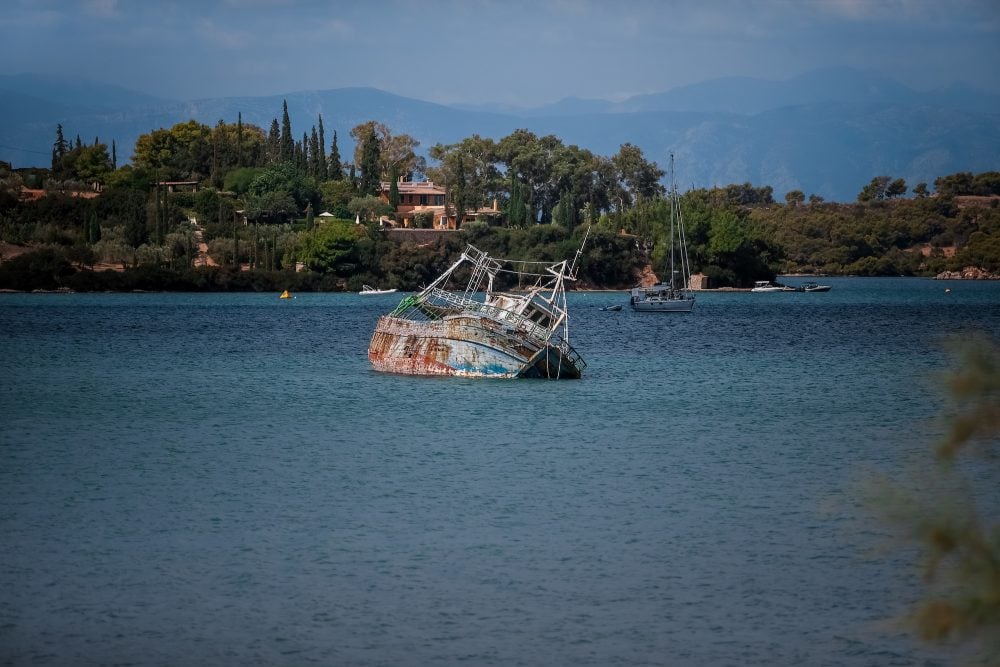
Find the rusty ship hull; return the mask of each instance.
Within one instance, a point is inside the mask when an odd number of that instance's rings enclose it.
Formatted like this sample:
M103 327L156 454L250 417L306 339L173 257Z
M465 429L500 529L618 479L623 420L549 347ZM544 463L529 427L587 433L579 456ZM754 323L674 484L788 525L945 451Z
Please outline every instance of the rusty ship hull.
M414 321L386 315L379 319L369 347L368 358L376 370L393 373L434 376L456 376L490 378L529 378L574 379L580 377L583 364L574 350L565 345L539 342L504 324L488 317L472 314L458 314L434 321Z
M569 342L567 304L563 281L576 279L567 260L553 264L537 262L543 267L538 273L525 270L527 262L521 261L517 272L505 268L511 260L498 260L469 244L458 260L429 286L416 294L405 297L392 312L379 318L368 349L368 358L375 370L397 374L491 378L579 378L586 364ZM496 279L500 273L534 280L533 286L515 293L496 289ZM457 271L466 282L463 289L448 289L449 282Z

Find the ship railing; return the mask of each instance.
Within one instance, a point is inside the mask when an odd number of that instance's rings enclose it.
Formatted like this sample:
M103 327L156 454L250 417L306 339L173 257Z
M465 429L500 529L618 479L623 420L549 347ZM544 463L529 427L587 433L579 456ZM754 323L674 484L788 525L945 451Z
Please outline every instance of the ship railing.
M437 305L445 305L457 307L467 311L483 315L504 323L522 332L543 343L548 341L553 337L550 329L540 325L521 314L444 290L436 288L429 294L429 300Z
M586 365L579 353L560 335L520 314L472 299L436 287L420 299L411 296L403 300L392 315L403 317L415 311L420 312L423 316L437 319L436 315L420 308L423 301L437 307L452 307L486 316L510 326L514 330L524 333L542 345L547 344L558 347L564 356L571 360L577 368L583 369Z

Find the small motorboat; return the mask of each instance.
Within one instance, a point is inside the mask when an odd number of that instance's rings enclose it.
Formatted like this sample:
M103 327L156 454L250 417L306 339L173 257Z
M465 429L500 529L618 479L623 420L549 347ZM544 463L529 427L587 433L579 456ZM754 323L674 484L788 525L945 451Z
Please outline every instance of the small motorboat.
M826 292L831 290L831 286L827 285L821 285L814 282L805 282L802 287L802 291L807 292Z
M366 284L364 284L362 290L358 293L361 295L377 295L388 294L396 292L398 290L396 288L388 289L379 289Z
M604 306L599 309L602 311L621 311L623 307L619 304L620 305L614 305Z
M754 287L750 290L751 292L760 293L781 292L786 290L784 286L777 285L765 280L766 281L756 281Z

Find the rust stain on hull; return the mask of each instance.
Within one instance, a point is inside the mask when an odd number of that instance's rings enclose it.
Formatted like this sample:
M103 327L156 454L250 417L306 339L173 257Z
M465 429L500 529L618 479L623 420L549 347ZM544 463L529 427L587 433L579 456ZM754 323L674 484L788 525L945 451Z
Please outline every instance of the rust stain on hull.
M505 332L498 323L487 318L472 316L454 316L441 321L418 322L387 316L379 319L368 350L368 358L375 368L380 371L407 374L505 378L526 377L551 378L578 378L581 372L556 346L531 344L511 330Z
M405 297L392 312L379 318L368 349L368 357L375 370L399 374L496 378L579 378L586 364L568 341L568 317L564 281L574 279L567 261L547 265L543 272L517 274L529 276L536 284L525 292L513 293L494 290L494 283L506 260L498 260L470 245L462 255L445 273L418 294ZM445 289L452 274L464 264L470 265L464 289Z

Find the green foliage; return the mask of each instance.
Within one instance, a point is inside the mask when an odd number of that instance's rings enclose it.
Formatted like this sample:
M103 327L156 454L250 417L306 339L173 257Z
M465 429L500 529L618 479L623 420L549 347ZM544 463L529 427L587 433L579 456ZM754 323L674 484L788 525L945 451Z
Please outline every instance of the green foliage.
M251 183L265 170L261 167L243 167L229 171L224 178L224 182L223 189L241 195L249 191Z
M433 221L434 217L432 212L426 211L421 211L414 214L413 219L415 228L428 229L433 227Z
M325 181L318 186L321 200L321 209L329 212L339 218L348 218L351 214L347 204L356 196L356 192L351 182L344 179Z
M293 165L288 163L281 163L261 169L251 180L246 195L249 218L258 219L249 213L252 206L255 212L264 215L270 220L289 220L311 203L315 203L318 197L315 181Z
M335 130L331 144L331 150L328 158L327 175L329 180L339 181L344 178L343 170L341 165L342 159L339 150L337 133Z
M630 194L633 201L638 201L664 195L665 191L660 181L665 173L653 163L647 162L643 156L640 148L629 143L620 146L619 152L611 158L612 164L617 168L621 182Z
M292 132L287 106L287 101L283 100L283 105L280 140L280 151L279 155L281 163L290 163L294 161L294 147L295 141Z
M859 194L857 200L860 202L880 201L899 197L905 194L907 188L904 179L892 179L888 176L877 176L867 185L862 190Z
M937 643L968 644L973 652L971 664L1000 665L1000 529L996 489L999 482L997 464L1000 442L1000 346L995 339L980 335L972 340L952 341L957 363L945 381L952 404L947 411L948 434L934 447L933 456L922 461L900 482L877 480L868 502L890 523L901 528L903 540L920 548L924 567L924 593L907 620L924 640Z
M784 260L774 267L778 272L789 273L811 272L834 274L876 275L929 275L945 270L955 270L972 265L995 271L1000 264L1000 253L993 239L1000 237L997 210L983 207L958 208L950 197L918 197L908 200L876 201L860 204L818 204L795 207L790 206L750 208L750 215L764 237L784 250ZM956 257L945 260L943 249L957 245Z
M367 227L340 222L330 222L303 236L300 258L310 270L322 273L333 273L339 276L350 276L357 267L359 256L358 241L367 235Z
M510 194L504 212L508 225L512 227L519 228L525 227L531 222L529 205L528 201L530 194L526 185L511 171L509 181L509 190Z
M0 289L7 289L27 291L35 289L52 290L62 287L62 281L75 272L64 250L48 247L15 257L0 264Z
M382 216L389 215L392 211L388 204L384 202L381 198L375 196L353 197L348 204L347 208L351 214L360 217L360 220L366 222L376 221Z
M964 195L975 195L979 196L1000 195L1000 172L986 172L974 175L970 172L961 172L951 175L940 177L933 182L938 195L946 197Z
M398 185L398 179L399 177L398 168L394 164L390 171L390 188L388 196L390 210L394 212L399 205L400 199L400 195Z
M133 247L138 247L148 239L146 206L148 199L147 192L128 187L115 187L106 189L102 195L96 200L97 216L107 226L122 226L125 230L124 240Z
M805 201L805 197L804 193L800 190L793 190L786 193L785 198L786 203L793 206L801 204Z
M219 192L212 188L204 188L195 193L192 204L192 210L196 219L200 224L225 223L232 221L236 208L232 199L228 197L221 196Z
M244 197L246 215L249 220L266 224L278 224L287 222L296 217L299 209L291 194L284 190L265 190L259 194L249 193Z
M360 167L361 171L361 179L358 189L363 196L373 196L378 194L381 182L380 163L380 143L376 133L372 130L363 137Z

